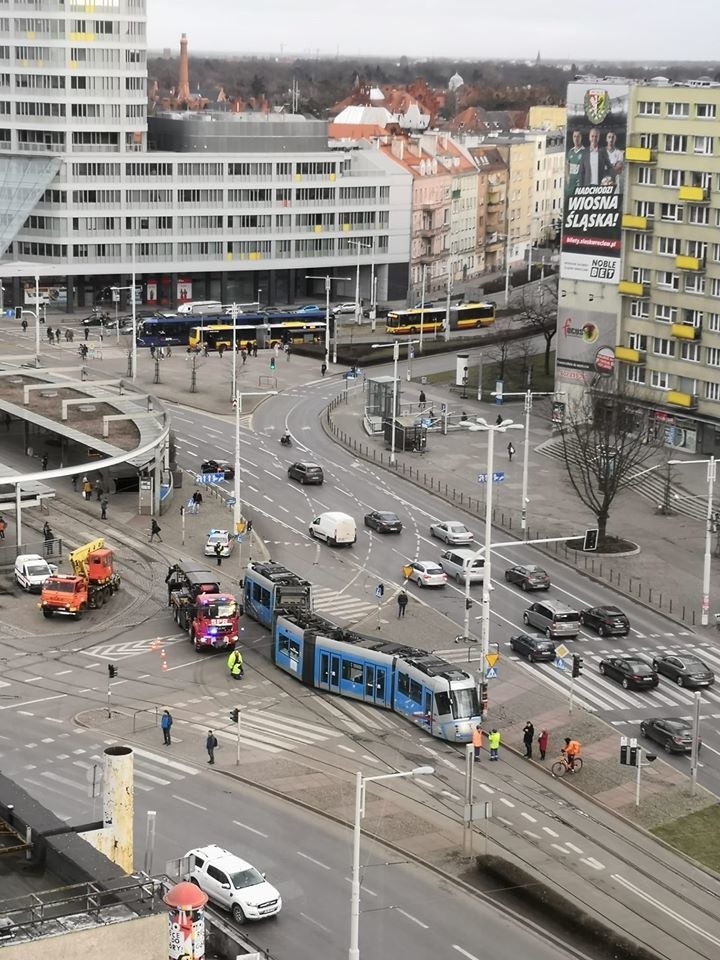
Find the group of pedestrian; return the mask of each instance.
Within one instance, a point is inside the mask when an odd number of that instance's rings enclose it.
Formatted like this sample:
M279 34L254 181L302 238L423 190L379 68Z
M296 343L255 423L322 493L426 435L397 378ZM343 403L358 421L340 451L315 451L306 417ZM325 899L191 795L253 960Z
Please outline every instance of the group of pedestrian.
M523 729L523 742L525 750L524 759L532 759L532 751L535 738L535 729L532 721L527 721ZM501 741L501 736L495 727L487 735L487 743L490 754L490 760L498 760ZM472 734L472 744L475 762L480 762L484 734L482 727L478 724ZM548 731L544 728L537 738L537 742L541 760L545 760L549 737Z
M47 338L49 343L59 345L61 340L62 332L60 328L52 329L52 327L47 327ZM66 335L66 340L68 339Z
M165 709L162 714L160 724L163 735L163 744L169 746L172 744L171 731L173 724L173 718L169 710ZM208 730L205 744L209 759L207 764L214 765L215 761L214 754L215 750L218 746L218 742L212 730Z

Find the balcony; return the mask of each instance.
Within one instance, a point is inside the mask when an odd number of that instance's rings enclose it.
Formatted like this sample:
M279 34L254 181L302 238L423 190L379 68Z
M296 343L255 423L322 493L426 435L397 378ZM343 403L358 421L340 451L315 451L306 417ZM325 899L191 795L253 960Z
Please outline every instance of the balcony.
M623 296L642 299L649 297L650 291L649 284L625 280L621 280L618 284L618 293Z
M417 234L421 237L427 239L443 234L449 231L449 224L441 223L434 226L431 224L423 224L419 229Z
M625 152L625 161L635 163L652 163L656 162L657 156L657 150L644 147L633 147L627 146Z
M644 365L646 362L646 352L632 348L623 346L615 346L614 351L615 359L621 362L636 365Z
M624 214L621 221L621 225L623 229L647 232L652 231L653 221L647 217L628 214Z
M448 203L442 199L441 199L436 201L428 202L422 202L418 205L421 210L432 211L439 209Z
M665 401L667 405L678 407L690 410L696 410L698 405L698 396L694 394L688 394L677 391L669 391L665 396Z
M692 341L697 341L701 340L702 334L701 328L688 324L680 324L671 324L670 333L671 337L681 340Z
M707 203L710 199L710 192L707 188L692 186L683 186L679 188L677 197L678 201L684 201L694 203Z
M448 257L448 251L444 250L435 252L427 250L424 250L417 258L416 262L422 265L423 264L428 265L439 260Z
M488 232L485 236L485 244L486 250L499 249L504 246L506 237L496 232Z
M705 262L703 258L683 255L679 255L675 257L675 266L681 270L693 272L703 272L705 268Z

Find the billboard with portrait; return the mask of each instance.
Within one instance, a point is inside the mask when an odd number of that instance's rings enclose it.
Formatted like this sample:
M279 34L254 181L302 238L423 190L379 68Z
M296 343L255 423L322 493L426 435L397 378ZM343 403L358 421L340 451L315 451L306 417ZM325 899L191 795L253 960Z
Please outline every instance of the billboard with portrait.
M621 222L626 175L624 157L626 143L629 84L598 80L572 83L568 86L565 181L560 273L562 279L618 284L619 279L621 248Z
M615 370L614 348L616 333L616 316L612 313L560 307L556 354L556 379L560 389L560 380L567 384L590 385L598 378L607 378L612 376Z

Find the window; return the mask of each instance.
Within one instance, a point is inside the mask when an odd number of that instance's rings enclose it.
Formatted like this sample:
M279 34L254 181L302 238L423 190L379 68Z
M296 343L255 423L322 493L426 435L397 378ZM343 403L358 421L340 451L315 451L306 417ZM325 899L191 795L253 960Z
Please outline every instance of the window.
M716 104L712 103L700 103L696 105L696 117L699 119L714 119L716 116Z
M674 357L674 349L675 345L672 340L657 337L653 337L653 353L658 356Z
M720 298L720 279L716 278L711 278L710 295L713 297Z
M704 276L697 274L687 274L684 279L684 292L691 294L704 294L705 290L705 280Z
M720 381L714 381L705 383L705 399L709 400L718 401L720 400Z
M713 151L713 137L709 136L695 136L693 139L693 153L697 155L712 155Z
M645 149L657 150L660 136L656 133L652 134L648 133L640 134L639 141L639 146Z
M661 220L669 222L681 222L683 209L680 205L672 203L662 203L660 207L661 211Z
M646 166L639 166L637 169L637 181L638 185L655 185L657 179L656 174L656 170L654 167Z
M646 300L632 300L630 306L630 316L634 318L643 319L647 319L649 316L649 302Z
M706 320L706 327L709 332L720 333L720 314L716 313L708 313Z
M671 117L689 117L689 103L685 102L667 102L667 115Z
M349 682L362 684L363 680L363 667L362 663L343 659L342 664L342 679Z
M223 872L211 865L208 865L206 873L208 877L210 877L215 880L221 885L226 884L229 886L229 877Z
M665 136L665 151L671 153L687 153L687 136L683 135L669 134Z
M647 337L645 334L633 333L628 333L628 345L631 349L635 349L641 351L647 351Z
M632 282L642 284L644 285L650 283L650 273L649 269L636 267L632 269L631 276Z
M638 365L631 365L627 367L626 376L626 380L631 383L638 384L645 384L646 380L646 372L644 366Z
M662 237L658 237L658 254L669 256L677 256L680 251L680 240L675 237Z
M695 342L682 342L680 345L680 359L692 362L699 362L700 358L700 344Z
M669 390L669 374L665 372L653 370L651 373L651 386L663 390Z
M658 322L670 323L671 324L677 322L677 308L662 304L656 304L655 309L655 320Z
M638 116L660 116L660 101L638 101Z
M702 328L703 324L703 310L684 309L682 315L682 323L685 325L691 326L695 328Z
M709 208L697 205L688 205L688 222L693 225L708 225L710 221L710 213Z
M720 348L712 347L708 347L706 351L706 362L708 366L720 367Z
M690 186L697 187L709 192L711 188L712 175L708 172L690 171L686 172L685 183Z
M639 232L634 234L633 239L633 250L637 252L651 252L652 247L650 234Z
M655 203L648 201L635 201L635 215L649 219L654 219Z
M679 276L671 271L656 271L656 284L658 288L663 289L676 291L680 288Z
M682 171L677 169L664 169L662 172L662 187L678 188L682 183Z
M707 243L702 241L696 241L692 240L687 242L687 252L688 256L704 261L707 255Z

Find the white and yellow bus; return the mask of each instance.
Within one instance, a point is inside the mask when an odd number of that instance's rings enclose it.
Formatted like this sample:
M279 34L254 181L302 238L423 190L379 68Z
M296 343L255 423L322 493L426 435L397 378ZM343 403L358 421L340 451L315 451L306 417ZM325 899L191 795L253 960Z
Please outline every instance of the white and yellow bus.
M399 336L419 334L421 330L428 334L436 333L445 330L447 311L445 306L429 306L424 308L415 308L389 312L386 319L386 333ZM495 304L491 302L475 302L471 303L452 303L450 307L450 329L457 330L480 328L491 325L495 322Z

